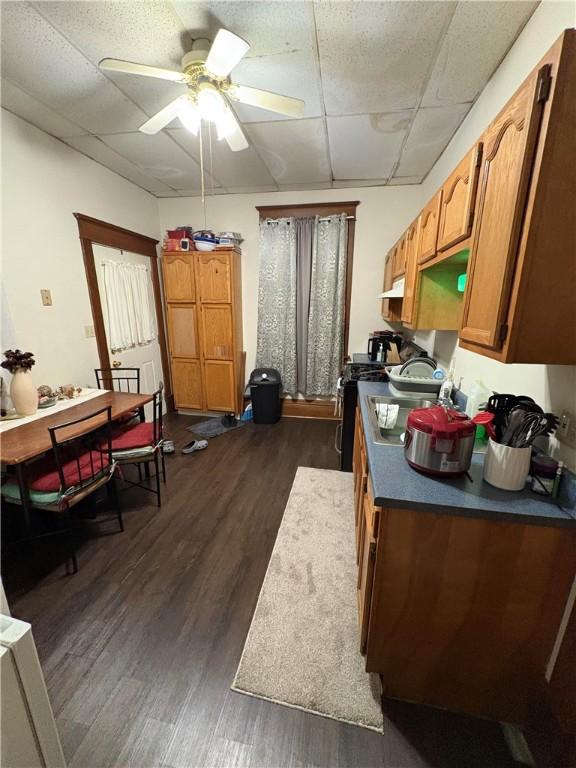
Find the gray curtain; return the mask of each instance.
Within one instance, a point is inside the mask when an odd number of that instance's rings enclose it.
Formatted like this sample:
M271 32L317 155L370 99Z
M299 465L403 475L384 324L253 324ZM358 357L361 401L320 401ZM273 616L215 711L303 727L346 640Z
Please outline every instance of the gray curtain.
M341 370L343 355L347 243L348 234L346 214L318 218L264 220L260 226L260 271L258 301L258 329L256 366L277 368L281 373L284 392L294 396L300 392L307 397L332 396Z
M314 217L295 219L297 254L296 258L297 270L296 322L297 376L297 388L300 393L307 393L307 361L308 339L308 328L310 300L312 261L312 251L315 227L316 221Z
M329 396L334 394L337 380L341 371L343 357L347 246L348 230L346 213L316 220L312 253L312 264L308 329L306 388L304 394L308 396Z
M293 219L284 218L272 221L266 220L260 223L260 263L258 305L258 321L256 367L273 367L281 372L284 392L293 395L297 394L296 311L297 274L296 255L297 251L296 230Z

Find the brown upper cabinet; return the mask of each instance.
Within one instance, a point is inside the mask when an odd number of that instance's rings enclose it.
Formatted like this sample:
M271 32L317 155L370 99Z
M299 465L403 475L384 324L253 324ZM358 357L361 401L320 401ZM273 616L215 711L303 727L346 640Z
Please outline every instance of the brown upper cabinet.
M471 240L471 252L460 338L462 347L508 363L576 364L576 229L574 211L576 196L576 176L574 169L576 144L576 30L567 30L487 129L483 137L484 151L480 172L478 198Z
M442 187L441 194L440 214L438 228L437 251L443 251L468 238L472 230L479 167L482 151L482 144L478 144L463 158Z
M163 256L163 271L164 293L167 302L195 302L195 288L193 252L166 252Z
M382 318L389 322L399 322L401 318L401 309L402 299L382 299L381 312ZM383 292L389 291L392 287L394 278L393 277L394 263L397 251L397 245L388 252L385 258L384 282L383 287Z
M408 324L412 323L414 311L416 295L418 286L418 267L417 263L419 234L418 219L407 230L404 238L405 244L406 264L404 294L402 305L402 313L401 318L402 322Z
M442 190L439 190L436 194L424 208L421 213L419 222L418 265L430 260L435 257L437 250L437 242L438 228L442 195Z
M222 251L198 252L198 281L200 292L199 300L203 302L227 303L232 301L232 292L231 263L227 252Z
M415 266L411 226L393 250L393 279L405 271L405 292L400 319L412 329L459 330L461 347L506 363L576 364L576 217L573 210L576 197L576 129L576 30L566 30L498 115L421 212L418 220ZM464 299L457 288L459 276L466 271L467 278Z
M406 245L405 236L403 235L395 246L393 261L393 269L392 276L395 280L405 273L406 263Z

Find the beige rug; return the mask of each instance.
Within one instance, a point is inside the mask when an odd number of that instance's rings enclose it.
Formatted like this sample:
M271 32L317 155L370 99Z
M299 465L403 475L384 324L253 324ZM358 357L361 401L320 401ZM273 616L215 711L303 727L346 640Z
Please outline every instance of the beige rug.
M297 472L262 587L232 689L316 714L380 731L384 728L380 703L380 684L377 676L366 674L360 650L357 620L356 575L352 474L300 467Z

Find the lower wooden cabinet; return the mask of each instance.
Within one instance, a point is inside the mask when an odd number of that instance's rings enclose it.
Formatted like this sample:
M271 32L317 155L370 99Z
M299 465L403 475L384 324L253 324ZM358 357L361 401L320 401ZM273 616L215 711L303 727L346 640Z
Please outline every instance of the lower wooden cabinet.
M203 393L201 364L199 360L182 359L172 358L172 379L174 396L177 407L193 409L201 409L203 406Z
M540 697L543 674L557 635L573 581L576 558L576 531L572 529L474 517L421 509L378 507L372 498L369 468L362 472L362 459L353 462L357 492L356 515L361 512L357 527L359 651L365 655L367 672L381 675L383 695L497 720L524 723L531 705ZM362 451L363 435L356 436L355 450Z
M205 393L206 409L211 410L235 411L236 407L234 366L232 362L211 360L205 360L204 365L204 375L206 391Z

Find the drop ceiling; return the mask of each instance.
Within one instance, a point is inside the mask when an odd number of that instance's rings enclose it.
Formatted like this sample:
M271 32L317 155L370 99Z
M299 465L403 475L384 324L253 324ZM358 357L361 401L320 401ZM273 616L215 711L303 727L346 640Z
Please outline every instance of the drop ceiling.
M151 0L35 2L1 2L2 106L159 197L199 195L201 182L199 141L176 121L154 137L139 133L138 126L186 89L174 83L100 71L96 64L106 56L180 70L180 59L197 37L212 37L223 26L248 40L252 49L232 74L235 81L305 99L306 107L303 119L290 119L252 107L235 106L251 148L233 154L223 142L213 142L211 162L206 162L205 187L219 193L421 183L539 3L521 1L405 2L320 1L196 2Z

